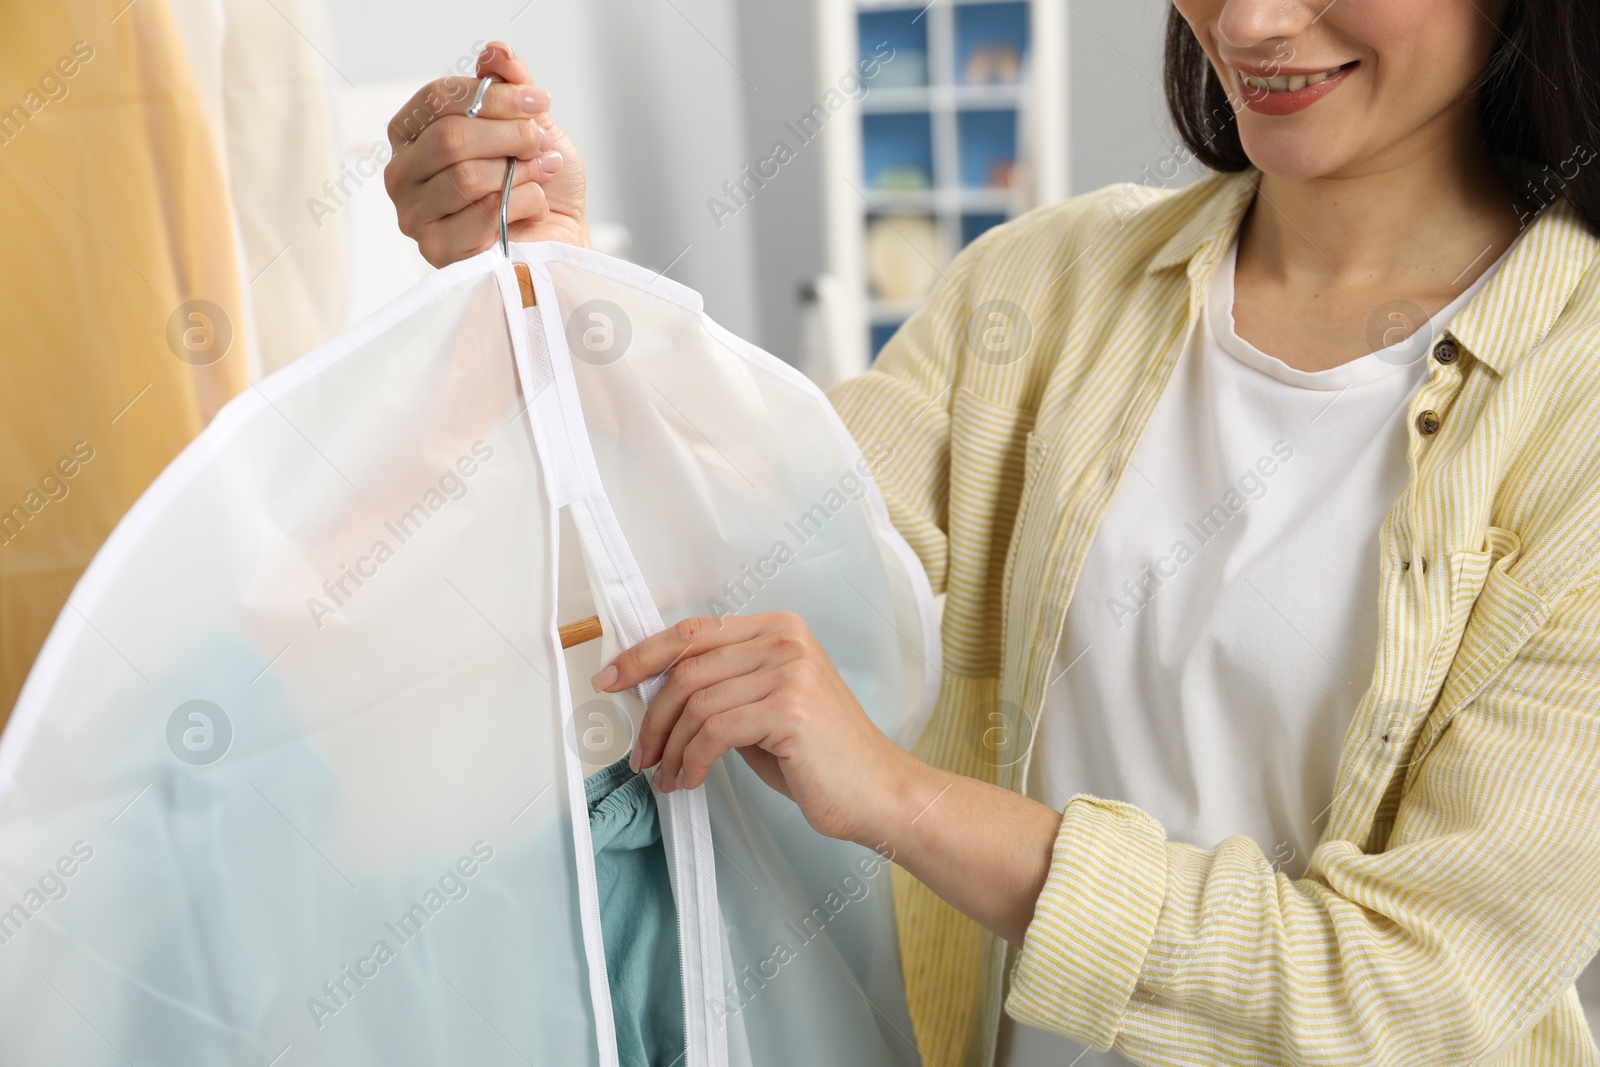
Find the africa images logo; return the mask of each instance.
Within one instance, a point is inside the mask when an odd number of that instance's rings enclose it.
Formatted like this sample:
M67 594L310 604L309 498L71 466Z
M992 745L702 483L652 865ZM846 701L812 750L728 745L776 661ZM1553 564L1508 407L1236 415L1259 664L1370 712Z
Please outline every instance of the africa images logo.
M171 713L167 722L166 737L170 751L181 761L192 766L207 766L220 760L230 747L233 736L231 721L221 707L211 701L196 699L183 703Z

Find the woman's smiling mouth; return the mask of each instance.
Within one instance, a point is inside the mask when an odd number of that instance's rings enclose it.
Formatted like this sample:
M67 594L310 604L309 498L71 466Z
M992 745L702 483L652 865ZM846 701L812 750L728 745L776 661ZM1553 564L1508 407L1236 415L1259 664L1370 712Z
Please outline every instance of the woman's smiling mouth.
M1358 62L1349 62L1334 67L1317 70L1286 71L1281 68L1254 68L1232 67L1236 91L1246 107L1260 114L1278 116L1291 114L1307 108L1333 91L1358 66Z

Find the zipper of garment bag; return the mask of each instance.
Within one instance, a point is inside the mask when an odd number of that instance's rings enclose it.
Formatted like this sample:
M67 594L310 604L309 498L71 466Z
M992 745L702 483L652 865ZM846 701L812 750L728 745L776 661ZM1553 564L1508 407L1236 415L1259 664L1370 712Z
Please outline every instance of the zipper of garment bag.
M711 840L705 792L699 789L654 795L670 839L669 855L678 908L680 970L684 991L685 1067L719 1067L726 1064L725 1044L718 1036L711 1014L711 996L721 995L721 941L715 882L715 855ZM619 559L633 561L613 517L610 522L598 521L591 508L610 510L603 500L577 500L570 506L574 524L586 549L592 543L602 547L605 563L596 569L612 571L596 583L606 591L606 606L620 643L629 646L663 628L652 599L638 596L643 583L630 581L614 567ZM639 686L639 694L646 707L665 680L653 679Z
M547 275L538 264L528 264L540 308L529 308L519 317L512 310L522 310L519 286L510 267L498 272L515 348L530 400L530 423L552 477L550 488L555 504L568 506L589 568L591 584L600 592L619 641L626 647L663 628L662 621L603 489L585 425L565 339L558 323L547 323L541 310L559 307ZM657 797L673 842L669 854L679 918L680 965L683 989L686 1054L683 1067L727 1067L726 1040L713 1014L714 999L722 994L721 930L715 879L715 856L704 789ZM551 383L533 397L529 347L534 331L550 362ZM639 687L646 704L662 684L656 679Z
M572 703L564 655L555 657L557 676L555 680L562 713L562 735L574 841L583 939L591 977L591 1000L594 1006L597 1045L601 1067L620 1067L613 1007L601 925L598 883L586 794L576 732L575 710ZM560 560L560 522L552 520L551 525L552 560ZM552 603L559 603L559 589L556 585ZM556 628L558 620L553 615L550 621L552 633Z
M599 1067L620 1067L614 1016L600 920L600 904L587 801L577 743L575 716L563 654L554 656L556 675L554 683L562 719L563 761L571 820L569 826L574 845L581 932L587 966ZM568 480L556 466L558 455L530 412L537 399L527 343L526 320L514 275L507 292L507 277L511 271L495 271L507 319L523 406L516 421L526 418L545 483L546 499L551 508L549 531L552 566L552 589L549 639L560 649L555 605L559 603L559 560L560 556L559 487Z

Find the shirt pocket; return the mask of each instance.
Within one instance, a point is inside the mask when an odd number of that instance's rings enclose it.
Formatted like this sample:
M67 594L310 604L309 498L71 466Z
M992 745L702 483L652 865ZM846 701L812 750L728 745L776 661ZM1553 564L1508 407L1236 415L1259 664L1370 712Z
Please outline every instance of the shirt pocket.
M1510 530L1490 526L1486 539L1488 550L1456 553L1452 558L1452 583L1449 626L1445 635L1460 634L1437 699L1422 728L1413 753L1412 772L1453 719L1508 664L1549 613L1544 600L1521 583L1514 574L1521 552L1520 538Z

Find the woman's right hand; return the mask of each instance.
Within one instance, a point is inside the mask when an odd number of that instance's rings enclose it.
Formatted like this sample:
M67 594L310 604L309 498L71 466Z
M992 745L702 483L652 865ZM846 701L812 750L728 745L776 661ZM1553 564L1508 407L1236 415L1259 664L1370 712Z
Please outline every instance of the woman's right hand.
M517 157L517 168L508 211L510 239L518 241L557 241L584 246L590 245L585 209L585 176L578 152L564 131L549 118L550 96L535 86L524 64L503 44L494 41L478 58L478 78L447 77L425 85L392 120L387 131L394 154L385 169L385 185L397 212L401 231L415 240L423 256L437 268L484 251L498 241L498 215L507 157ZM489 87L479 116L471 119L465 116L481 78L492 74L502 80Z

